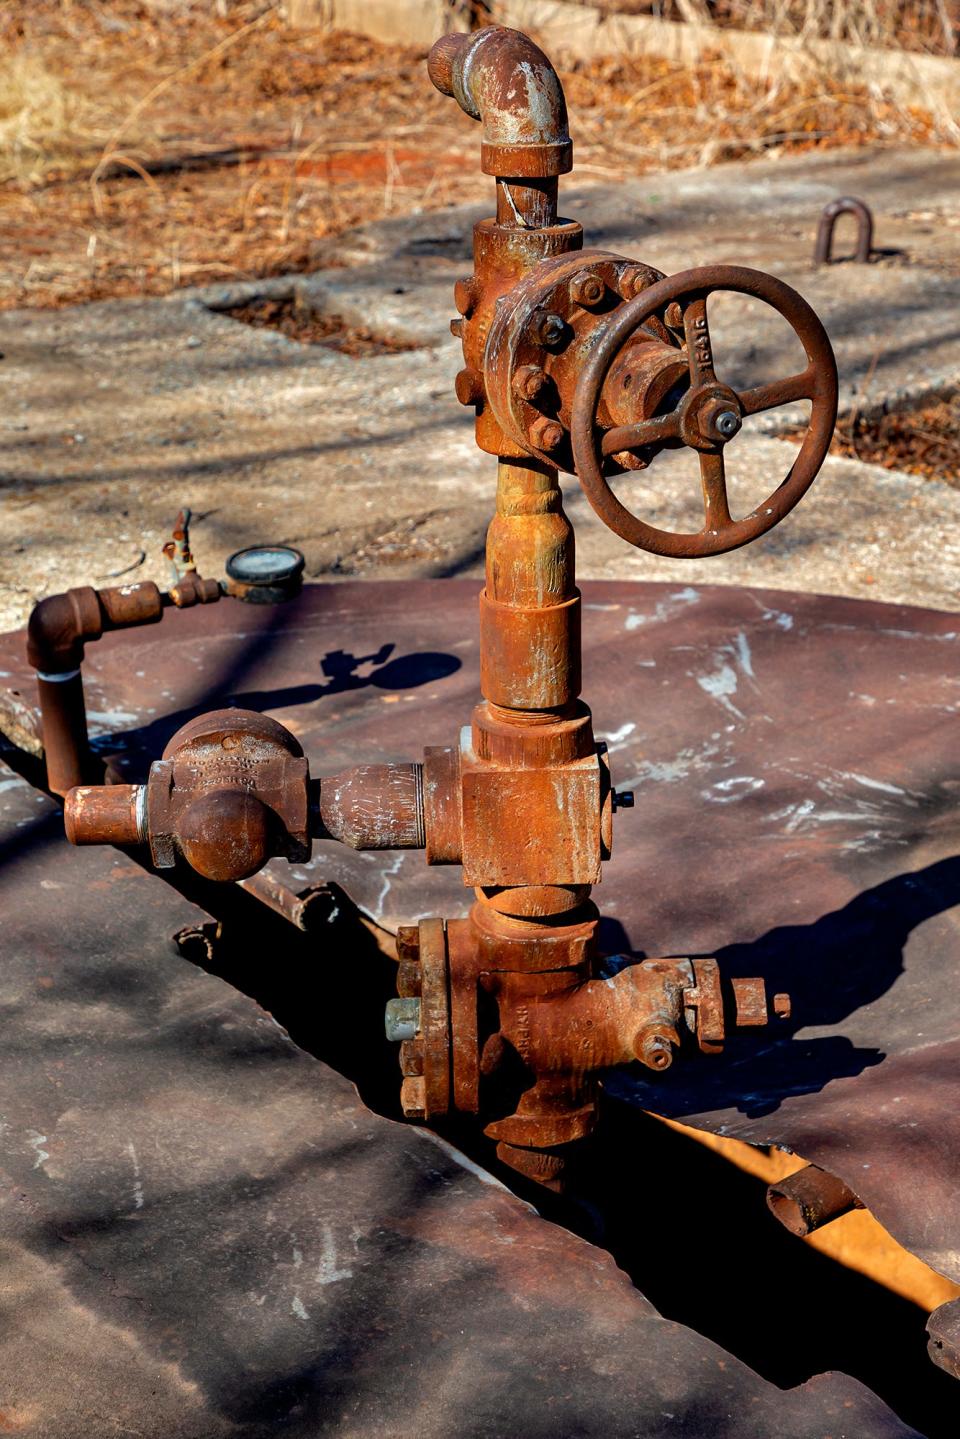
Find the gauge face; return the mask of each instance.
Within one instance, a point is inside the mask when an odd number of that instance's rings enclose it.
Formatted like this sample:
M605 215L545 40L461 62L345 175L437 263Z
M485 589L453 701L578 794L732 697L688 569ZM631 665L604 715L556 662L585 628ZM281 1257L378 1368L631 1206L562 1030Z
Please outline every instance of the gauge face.
M299 551L287 546L255 546L237 552L228 559L226 569L229 577L243 584L262 585L284 584L298 577L304 566L304 557Z

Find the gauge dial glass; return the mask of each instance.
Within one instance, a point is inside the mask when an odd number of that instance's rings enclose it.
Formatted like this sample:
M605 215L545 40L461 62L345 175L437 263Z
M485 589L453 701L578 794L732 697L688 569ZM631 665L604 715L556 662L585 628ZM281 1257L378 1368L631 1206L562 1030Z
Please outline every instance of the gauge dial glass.
M294 549L281 546L250 547L237 553L227 561L227 572L230 577L239 581L252 584L275 583L294 577L303 566L303 556Z

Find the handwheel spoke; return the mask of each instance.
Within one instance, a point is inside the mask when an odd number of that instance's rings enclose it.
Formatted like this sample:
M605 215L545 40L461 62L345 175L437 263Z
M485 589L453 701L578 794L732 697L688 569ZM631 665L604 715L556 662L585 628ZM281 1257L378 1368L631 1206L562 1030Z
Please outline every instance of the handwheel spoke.
M782 406L800 399L813 399L816 377L812 369L809 368L803 372L782 380L772 382L741 392L738 397L744 415L750 415Z
M689 369L692 387L716 382L713 360L712 347L707 318L707 300L704 294L695 298L687 304L683 316L685 340L688 354Z
M661 442L679 437L679 416L675 411L665 415L658 416L629 425L616 427L606 432L602 438L601 449L604 457L617 453Z
M730 525L732 521L729 509L725 477L725 467L722 449L712 450L699 455L705 515L705 530L715 532Z

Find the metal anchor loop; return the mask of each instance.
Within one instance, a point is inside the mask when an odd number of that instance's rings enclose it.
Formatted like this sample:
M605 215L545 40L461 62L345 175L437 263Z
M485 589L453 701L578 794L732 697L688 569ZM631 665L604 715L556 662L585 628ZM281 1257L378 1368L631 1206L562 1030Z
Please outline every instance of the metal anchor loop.
M824 208L818 227L814 253L814 265L834 263L832 253L833 239L837 221L841 215L850 214L855 217L857 225L857 238L854 258L857 263L868 263L872 252L873 226L873 214L864 201L855 197L839 197Z

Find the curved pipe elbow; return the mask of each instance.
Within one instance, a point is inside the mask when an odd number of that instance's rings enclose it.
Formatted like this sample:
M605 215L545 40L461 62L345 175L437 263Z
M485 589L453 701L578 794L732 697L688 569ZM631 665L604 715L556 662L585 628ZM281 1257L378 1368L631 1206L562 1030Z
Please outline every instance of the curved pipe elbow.
M465 112L483 124L482 167L486 173L509 178L557 176L572 169L572 152L564 93L558 76L549 59L528 37L517 31L492 25L472 34L450 34L435 42L427 64L431 80L441 92L455 97Z
M91 587L83 587L44 598L35 605L27 624L27 657L32 667L42 673L63 673L79 668L82 662L85 641L99 637L102 630L101 612L96 593Z

